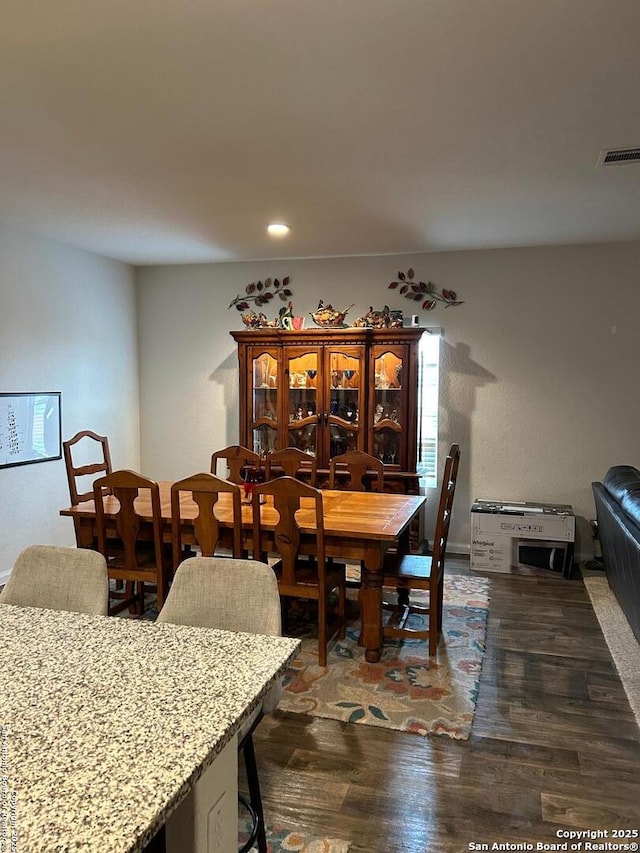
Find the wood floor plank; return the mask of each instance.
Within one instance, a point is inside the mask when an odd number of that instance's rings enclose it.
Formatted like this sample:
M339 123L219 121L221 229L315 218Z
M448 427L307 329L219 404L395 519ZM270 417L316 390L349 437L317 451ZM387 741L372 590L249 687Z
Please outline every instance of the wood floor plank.
M527 743L512 742L477 736L472 734L467 746L462 755L461 772L468 772L469 761L486 761L501 762L523 768L538 767L549 769L557 769L575 773L580 771L579 753L573 749L561 749Z
M337 781L347 780L351 783L360 784L365 783L372 787L385 787L388 782L388 768L378 766L379 762L365 762L358 755L347 758L340 758L334 754L320 753L316 750L296 750L287 765L287 769L310 773L330 773L333 779ZM432 778L442 776L457 779L460 773L460 769L463 758L462 754L449 754L443 753L438 761L415 761L413 756L407 756L412 766L411 780L417 785L432 784Z
M560 794L542 794L543 817L545 821L569 827L588 829L595 828L609 829L616 828L638 828L638 812L637 807L630 812L629 804L610 799L606 800L600 797L588 800L575 798Z

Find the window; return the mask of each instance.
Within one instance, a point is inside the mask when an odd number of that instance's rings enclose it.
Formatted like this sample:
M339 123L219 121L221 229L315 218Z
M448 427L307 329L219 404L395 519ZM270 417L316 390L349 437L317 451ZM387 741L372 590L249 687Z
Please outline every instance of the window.
M428 488L437 488L437 459L438 437L440 341L440 330L434 329L431 333L427 332L420 338L418 358L418 426L417 471L420 477L421 486Z

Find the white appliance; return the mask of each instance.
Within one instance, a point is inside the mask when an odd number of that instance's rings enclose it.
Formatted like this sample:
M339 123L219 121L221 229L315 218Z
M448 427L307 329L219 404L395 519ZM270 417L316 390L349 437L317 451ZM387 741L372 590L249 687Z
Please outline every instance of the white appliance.
M471 507L471 535L470 566L472 570L528 574L559 574L565 577L570 577L573 560L573 545L575 538L575 518L571 505L487 500L477 499Z

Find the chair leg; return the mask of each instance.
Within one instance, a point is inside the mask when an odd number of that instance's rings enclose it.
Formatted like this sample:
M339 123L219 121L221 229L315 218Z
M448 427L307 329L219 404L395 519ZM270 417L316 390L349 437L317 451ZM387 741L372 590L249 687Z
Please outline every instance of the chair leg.
M258 820L257 839L258 849L259 853L267 853L267 848L266 835L259 780L252 734L250 733L246 738L242 747L245 764L248 785L251 805L255 812Z
M340 639L344 639L346 635L346 585L341 585L338 589L338 616L340 620L340 626L341 624L339 635Z
M438 631L440 635L442 633L443 611L443 600L444 578L444 571L440 576L438 583Z
M439 607L439 592L437 584L432 584L429 591L429 655L432 656L436 655L439 636L439 624L440 620Z
M288 597L281 596L280 600L281 612L281 618L282 632L287 634L289 626L288 622L289 606L289 601L290 601Z
M168 567L163 566L158 574L157 585L156 583L157 591L157 610L160 611L165 603L168 593L168 583L169 571Z
M126 581L124 584L124 590L125 588L124 596L126 600L129 600L128 608L130 615L136 615L138 606L136 596L136 588L134 582L130 581Z
M327 591L321 589L318 600L318 650L319 666L326 667L327 663Z
M410 602L410 588L405 586L401 587L400 586L396 588L398 599L398 606L408 606Z

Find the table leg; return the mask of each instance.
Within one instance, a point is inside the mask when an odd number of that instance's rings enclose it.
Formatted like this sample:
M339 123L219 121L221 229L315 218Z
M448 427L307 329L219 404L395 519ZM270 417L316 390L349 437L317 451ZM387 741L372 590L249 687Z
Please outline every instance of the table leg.
M76 534L76 540L78 547L89 549L95 549L97 545L95 527L95 520L75 516L73 520Z
M383 580L382 565L383 554L379 547L367 548L364 564L359 597L362 627L359 644L365 648L365 657L368 662L375 663L380 660L383 642L382 631L382 584Z

